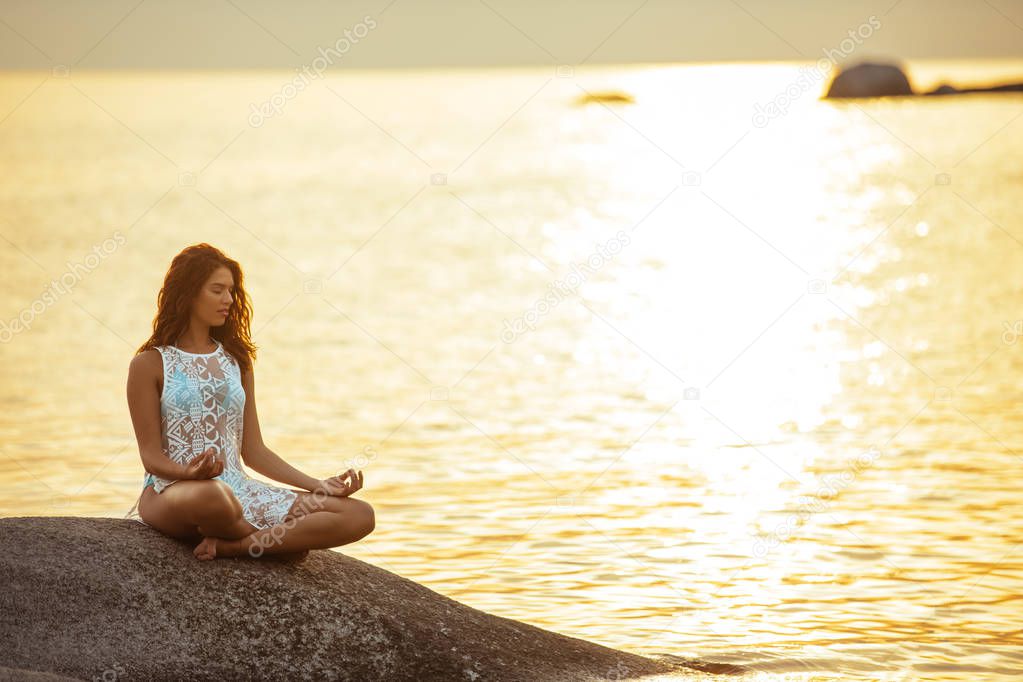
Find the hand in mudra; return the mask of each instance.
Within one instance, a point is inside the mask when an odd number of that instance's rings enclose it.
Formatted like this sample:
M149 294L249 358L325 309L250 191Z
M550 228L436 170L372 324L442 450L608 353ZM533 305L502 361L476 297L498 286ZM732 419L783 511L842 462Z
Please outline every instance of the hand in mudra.
M196 480L209 479L220 475L224 470L224 463L223 459L217 457L214 448L210 447L202 453L193 458L186 466L186 473L185 478Z
M363 487L363 475L361 471L356 472L356 469L349 469L343 475L335 476L320 481L320 488L332 496L346 497L357 491Z

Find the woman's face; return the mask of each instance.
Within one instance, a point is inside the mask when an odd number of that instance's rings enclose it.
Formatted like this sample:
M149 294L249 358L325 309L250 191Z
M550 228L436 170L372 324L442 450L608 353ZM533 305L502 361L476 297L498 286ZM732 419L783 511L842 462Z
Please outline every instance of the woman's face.
M231 271L226 267L220 266L207 280L200 291L195 302L193 312L204 322L212 326L220 326L227 320L229 311L234 299L234 283Z

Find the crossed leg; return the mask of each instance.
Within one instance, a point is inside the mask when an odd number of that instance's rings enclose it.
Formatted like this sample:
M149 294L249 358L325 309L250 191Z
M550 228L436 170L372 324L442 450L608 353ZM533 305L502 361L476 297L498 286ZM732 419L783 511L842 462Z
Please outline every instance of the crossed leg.
M324 549L348 544L363 538L375 529L375 513L372 506L363 500L350 497L340 497L304 491L296 491L297 497L288 513L278 525L254 531L238 539L219 539L206 548L206 553L212 553L211 559L217 556L250 556L256 559L264 554L298 554L304 556L309 549Z
M146 523L169 536L185 540L198 540L207 535L236 538L243 537L257 529L244 519L241 506L228 485L219 479L200 480L178 480L158 494L151 485L144 490L139 503L139 514Z
M304 556L308 550L335 547L353 542L368 535L375 527L374 508L363 500L297 491L297 498L280 524L259 530L244 519L241 505L227 484L217 479L177 481L158 494L150 487L145 490L139 503L139 514L145 522L171 537L199 542L193 553L200 560L229 556L250 556L256 559L264 554L285 554Z

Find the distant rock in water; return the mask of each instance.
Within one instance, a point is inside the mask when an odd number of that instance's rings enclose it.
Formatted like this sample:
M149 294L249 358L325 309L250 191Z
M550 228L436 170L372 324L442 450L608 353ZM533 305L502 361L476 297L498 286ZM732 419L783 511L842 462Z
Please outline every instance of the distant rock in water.
M895 64L865 62L844 69L833 79L825 96L826 99L849 98L857 98L916 95L921 96L941 96L972 93L1000 93L1023 92L1023 82L1018 82L992 86L960 88L947 83L943 83L930 91L917 93L913 91L908 78L901 67Z
M0 519L0 638L0 679L344 680L374 681L620 680L655 674L675 674L679 680L705 667L696 662L658 660L623 652L471 608L405 578L334 551L313 549L304 560L233 558L199 562L192 556L192 545L169 538L135 521L111 518L25 517Z
M923 93L923 95L944 95L978 93L1018 93L1023 92L1023 82L1009 83L994 86L959 88L944 83L933 90Z
M831 83L825 98L843 98L912 95L913 91L907 76L898 65L889 63L875 63L865 62L842 70Z
M936 88L928 93L929 94L933 95L956 94L960 92L958 89L951 85L943 83Z
M597 103L630 104L635 103L634 97L627 93L619 91L604 91L602 92L588 92L580 96L575 100L575 104L580 105L584 105Z

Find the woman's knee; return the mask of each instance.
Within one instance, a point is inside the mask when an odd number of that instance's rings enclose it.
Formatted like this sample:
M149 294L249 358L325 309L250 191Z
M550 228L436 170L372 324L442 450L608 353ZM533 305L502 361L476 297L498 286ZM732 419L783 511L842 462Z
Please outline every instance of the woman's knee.
M198 483L193 502L196 513L203 518L233 516L242 516L242 508L229 485L218 479L207 479Z
M375 511L371 505L363 500L354 498L347 498L351 503L343 516L347 516L347 526L350 530L354 530L360 534L360 537L364 537L372 532L375 528Z

